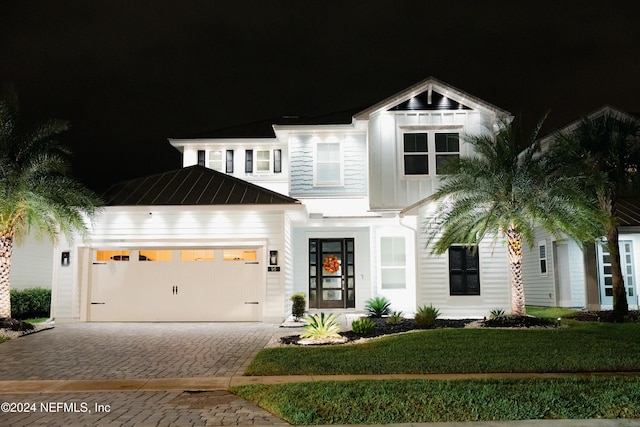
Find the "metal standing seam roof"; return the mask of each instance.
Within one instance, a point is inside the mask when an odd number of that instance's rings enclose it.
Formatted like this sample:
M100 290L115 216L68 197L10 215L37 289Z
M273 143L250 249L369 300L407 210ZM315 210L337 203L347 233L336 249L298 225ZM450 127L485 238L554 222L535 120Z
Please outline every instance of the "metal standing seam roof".
M201 166L197 165L118 183L109 188L102 196L107 206L160 205L257 205L280 204L300 204L298 200L289 197L229 175Z

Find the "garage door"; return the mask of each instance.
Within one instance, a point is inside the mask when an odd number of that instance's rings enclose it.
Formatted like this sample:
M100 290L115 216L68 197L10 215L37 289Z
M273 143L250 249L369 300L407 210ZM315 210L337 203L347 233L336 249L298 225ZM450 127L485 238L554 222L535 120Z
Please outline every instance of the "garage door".
M93 249L91 267L89 321L261 321L264 289L264 272L261 264L262 248L190 248L186 249L155 248L151 249Z

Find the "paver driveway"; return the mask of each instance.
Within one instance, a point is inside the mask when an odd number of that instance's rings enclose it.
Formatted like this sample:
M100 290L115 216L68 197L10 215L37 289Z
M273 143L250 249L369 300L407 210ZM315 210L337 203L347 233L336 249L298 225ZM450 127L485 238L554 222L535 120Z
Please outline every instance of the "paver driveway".
M3 408L0 412L0 425L23 426L41 425L45 426L195 426L228 425L287 425L283 421L255 405L224 390L192 393L188 385L195 378L202 378L206 382L215 377L229 377L242 374L252 357L274 337L291 333L274 325L255 323L76 323L58 324L55 328L0 344L0 383L9 384L13 380L96 380L172 378L185 378L185 388L165 391L115 391L109 392L83 391L16 394L11 392L11 387L4 387L0 397ZM173 383L180 387L181 380Z
M58 324L55 328L3 343L0 347L0 379L6 380L49 379L91 379L204 377L241 375L251 358L277 334L286 334L276 325L257 323L69 323Z

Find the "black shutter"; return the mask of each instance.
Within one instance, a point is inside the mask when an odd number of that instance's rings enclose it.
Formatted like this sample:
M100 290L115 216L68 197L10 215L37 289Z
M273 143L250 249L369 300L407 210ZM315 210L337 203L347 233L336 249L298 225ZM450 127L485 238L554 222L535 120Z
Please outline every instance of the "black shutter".
M282 162L281 158L282 154L282 150L278 149L274 150L274 173L281 173L282 171Z
M206 166L206 151L204 150L198 150L197 153L197 164L200 166Z
M234 151L232 150L227 150L226 153L226 173L233 173L234 165Z
M245 155L245 173L252 173L253 171L253 150L246 150Z

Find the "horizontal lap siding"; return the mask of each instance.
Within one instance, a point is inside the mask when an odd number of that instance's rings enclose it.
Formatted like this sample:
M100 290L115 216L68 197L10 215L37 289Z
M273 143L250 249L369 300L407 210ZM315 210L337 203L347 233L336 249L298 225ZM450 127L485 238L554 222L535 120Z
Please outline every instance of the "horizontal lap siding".
M431 248L426 248L427 240L424 232L420 232L418 240L418 263L417 303L419 306L432 304L441 311L443 316L460 317L470 317L487 316L492 309L509 309L510 294L509 283L509 274L506 248L500 239L494 240L490 237L483 240L479 246L480 269L480 296L450 296L449 279L448 252L441 255L430 255ZM419 228L426 223L427 208L422 207L419 219Z
M554 272L555 266L553 255L553 240L550 235L546 232L539 230L536 233L536 238L532 249L527 242L523 249L523 278L525 293L525 302L527 305L540 306L554 306L556 301L555 280ZM546 241L547 259L547 273L543 274L540 272L539 245L541 241Z

